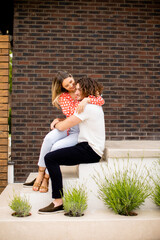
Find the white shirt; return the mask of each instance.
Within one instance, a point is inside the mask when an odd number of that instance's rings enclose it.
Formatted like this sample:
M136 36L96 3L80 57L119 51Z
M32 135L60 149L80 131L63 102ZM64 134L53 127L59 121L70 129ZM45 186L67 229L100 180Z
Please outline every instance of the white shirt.
M80 131L78 139L78 142L88 142L88 143L95 152L100 156L104 155L103 154L104 149L105 145L105 132L104 115L103 110L101 106L91 104L87 104L84 110L81 114L79 114L75 112L74 115L83 121L79 124Z

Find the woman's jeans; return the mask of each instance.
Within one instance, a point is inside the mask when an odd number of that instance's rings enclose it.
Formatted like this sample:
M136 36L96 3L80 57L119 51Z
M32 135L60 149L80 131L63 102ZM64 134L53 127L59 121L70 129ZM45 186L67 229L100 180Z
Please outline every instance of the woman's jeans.
M84 163L92 163L99 162L99 161L101 157L96 153L93 150L88 144L88 142L83 142L71 147L61 149L48 153L45 157L45 161L47 169L48 169L52 184L52 197L56 199L57 198L61 198L63 195L63 191L62 176L60 168L60 165L65 165L70 166L79 164Z
M58 131L60 130L55 129L49 132L45 137L42 144L39 158L38 165L40 167L46 167L44 159L45 155L50 152L54 151L58 149L69 147L76 145L78 142L79 126L77 125L73 127L72 127L69 132L69 134L67 137L67 130L63 131ZM49 174L47 169L46 168L46 173Z

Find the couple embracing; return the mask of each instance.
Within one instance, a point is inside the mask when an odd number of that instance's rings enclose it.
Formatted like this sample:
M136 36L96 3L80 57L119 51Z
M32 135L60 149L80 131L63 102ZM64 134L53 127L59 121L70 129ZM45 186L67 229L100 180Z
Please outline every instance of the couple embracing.
M24 186L33 185L32 190L44 193L48 191L48 183L49 177L51 178L52 188L52 195L53 201L50 205L39 210L40 214L52 213L63 210L63 202L62 198L63 194L63 189L62 176L60 168L61 165L71 166L83 163L92 163L99 162L103 154L105 143L105 134L104 115L102 107L104 101L101 95L103 88L97 81L87 77L83 77L75 81L72 75L64 71L59 71L54 78L52 85L52 102L55 107L61 107L62 111L66 117L65 119L55 119L51 124L51 130L44 138L41 149L38 163L39 169L37 178L30 183L25 183Z

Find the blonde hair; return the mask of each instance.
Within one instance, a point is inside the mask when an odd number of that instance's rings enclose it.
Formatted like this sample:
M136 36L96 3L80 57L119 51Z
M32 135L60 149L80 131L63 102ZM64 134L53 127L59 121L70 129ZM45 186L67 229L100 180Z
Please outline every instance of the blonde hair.
M58 72L54 78L52 82L52 102L53 106L58 107L56 108L60 108L59 105L59 104L58 100L61 93L66 92L68 91L62 86L63 80L69 77L72 77L72 75L66 71L58 71Z

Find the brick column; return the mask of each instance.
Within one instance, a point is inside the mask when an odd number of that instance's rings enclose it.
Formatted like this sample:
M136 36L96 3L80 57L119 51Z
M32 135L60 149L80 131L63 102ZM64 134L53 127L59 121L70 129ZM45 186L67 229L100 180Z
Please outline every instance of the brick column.
M8 80L9 76L9 51L10 45L9 40L9 36L5 35L7 36L2 35L1 37L0 35L0 194L6 186L8 181L7 182L8 162L8 98L9 90L8 92L9 86Z

